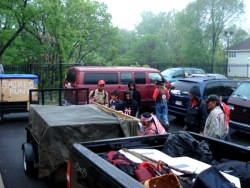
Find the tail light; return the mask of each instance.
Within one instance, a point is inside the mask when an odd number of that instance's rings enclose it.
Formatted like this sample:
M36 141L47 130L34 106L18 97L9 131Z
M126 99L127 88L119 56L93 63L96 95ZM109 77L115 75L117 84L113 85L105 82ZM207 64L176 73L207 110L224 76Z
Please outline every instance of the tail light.
M68 160L67 165L67 188L71 188L71 162L72 161Z

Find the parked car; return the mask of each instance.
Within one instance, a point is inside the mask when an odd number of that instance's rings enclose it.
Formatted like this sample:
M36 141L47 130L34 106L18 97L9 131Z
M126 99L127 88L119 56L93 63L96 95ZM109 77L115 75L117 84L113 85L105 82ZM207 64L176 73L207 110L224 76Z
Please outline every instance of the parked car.
M170 90L170 99L168 104L169 114L171 114L177 117L181 117L183 118L186 114L186 104L189 99L189 92L191 88L195 85L197 85L200 89L201 95L203 100L205 100L209 95L214 94L219 95L217 96L222 96L223 102L227 102L228 99L234 90L238 87L240 81L225 78L221 78L203 77L199 77L197 78L188 78L182 79L173 83Z
M205 71L201 69L197 68L180 67L176 68L170 68L163 71L162 74L165 78L167 81L171 83L183 78L187 77L192 74L205 74Z
M192 74L187 77L206 77L221 78L225 78L227 77L221 74L208 73L206 74Z
M230 127L239 131L244 132L250 134L250 80L246 81L243 81L239 86L232 94L228 100L228 105L231 111L230 114Z
M134 80L136 83L136 88L141 94L142 106L150 106L154 105L153 94L155 87L155 82L158 81L165 82L166 87L169 89L170 85L165 79L159 70L151 68L139 67L124 67L116 66L112 67L102 66L75 66L69 68L66 74L66 77L64 81L64 88L88 88L90 91L96 89L98 80L104 80L106 84L104 89L109 93L115 89L119 92L119 96L123 101L124 91L128 89L128 85L129 81ZM76 97L76 93L72 93L75 91L66 91L65 94L65 101L70 104L74 103ZM84 91L78 94L78 100L79 104L86 104L88 100L88 95Z

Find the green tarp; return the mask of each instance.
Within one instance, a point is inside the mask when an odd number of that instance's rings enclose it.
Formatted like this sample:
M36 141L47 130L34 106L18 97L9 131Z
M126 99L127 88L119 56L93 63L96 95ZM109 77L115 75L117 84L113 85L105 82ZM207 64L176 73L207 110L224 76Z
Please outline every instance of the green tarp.
M108 111L104 109L94 105L68 106L51 106L31 105L30 112L30 123L29 130L38 143L38 153L39 157L38 172L40 178L50 175L68 160L70 149L73 143L76 143L101 139L105 139L122 137L135 136L139 135L138 122L131 119L126 119L118 117L116 113Z

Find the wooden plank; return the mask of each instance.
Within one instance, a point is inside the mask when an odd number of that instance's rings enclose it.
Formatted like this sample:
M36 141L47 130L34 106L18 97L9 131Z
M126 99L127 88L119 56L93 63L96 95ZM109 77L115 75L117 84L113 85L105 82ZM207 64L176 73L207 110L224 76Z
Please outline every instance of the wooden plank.
M95 102L91 103L94 104L106 110L114 113L123 118L127 119L131 119L136 121L141 122L141 120L137 118L123 113L124 112L114 110L110 108Z

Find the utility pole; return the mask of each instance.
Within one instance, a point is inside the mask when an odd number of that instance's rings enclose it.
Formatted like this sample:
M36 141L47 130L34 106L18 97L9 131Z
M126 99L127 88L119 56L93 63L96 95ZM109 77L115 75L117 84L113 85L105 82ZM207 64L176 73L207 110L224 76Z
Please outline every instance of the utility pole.
M224 32L224 34L227 38L227 57L226 70L226 74L228 77L229 67L229 48L230 36L234 33L232 31L228 31L228 30Z

